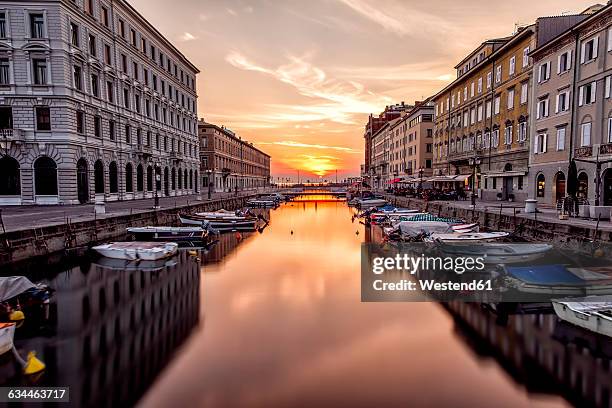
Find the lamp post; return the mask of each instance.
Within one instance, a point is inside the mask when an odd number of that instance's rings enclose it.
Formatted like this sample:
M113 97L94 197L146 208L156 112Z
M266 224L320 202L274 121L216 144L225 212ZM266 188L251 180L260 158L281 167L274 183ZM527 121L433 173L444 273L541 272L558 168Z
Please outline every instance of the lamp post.
M155 183L154 200L154 209L158 209L160 208L159 197L158 191L161 186L161 168L157 163L155 164L154 165Z
M472 169L471 196L471 204L472 208L475 208L476 202L476 194L475 190L476 184L476 167L480 165L481 163L481 158L478 156L469 159L469 163Z
M207 175L208 189L208 200L211 200L212 188L212 184L211 180L212 170L210 169L206 169L205 171Z
M422 192L422 188L423 180L424 169L422 167L418 169L419 179L419 186L418 188L419 192L419 196Z

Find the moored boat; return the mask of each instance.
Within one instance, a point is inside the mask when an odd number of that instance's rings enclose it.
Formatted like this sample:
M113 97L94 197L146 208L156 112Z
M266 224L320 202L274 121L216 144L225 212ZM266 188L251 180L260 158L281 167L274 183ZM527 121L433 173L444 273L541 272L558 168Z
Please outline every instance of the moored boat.
M612 337L612 296L608 295L606 296L590 296L578 298L573 298L557 299L552 301L553 307L556 314L560 319L593 332L610 337Z
M552 249L552 245L547 244L502 243L485 243L477 245L472 245L468 243L463 244L453 243L451 246L444 243L439 248L444 252L450 255L460 256L483 257L484 263L491 264L504 264L533 261L543 256Z
M205 222L208 227L219 232L228 231L252 231L258 228L257 227L260 219L259 217L241 217L237 216L231 217L212 219L195 214L196 215L188 215L182 214L178 217L183 225L201 225Z
M452 233L441 233L435 232L430 234L426 241L432 242L439 241L448 243L457 242L492 242L507 237L509 233L500 231L494 232L465 232L470 229L466 227L465 229L456 230Z
M175 255L178 249L178 244L173 242L150 242L135 241L131 242L116 242L95 246L92 249L99 253L100 255L111 258L137 261L138 260L157 260L167 258Z
M209 223L206 221L200 224L200 227L178 227L158 226L136 227L127 228L127 232L131 234L137 241L168 242L184 243L192 245L198 244L204 244L208 241L209 231Z
M9 351L13 348L13 341L15 332L16 324L11 322L12 323L0 323L0 355L1 355Z

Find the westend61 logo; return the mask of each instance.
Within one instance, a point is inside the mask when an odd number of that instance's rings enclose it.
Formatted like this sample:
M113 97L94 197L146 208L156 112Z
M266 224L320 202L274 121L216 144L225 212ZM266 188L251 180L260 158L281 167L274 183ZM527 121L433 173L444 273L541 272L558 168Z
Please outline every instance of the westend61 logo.
M373 258L372 267L373 274L382 274L387 271L401 271L415 275L421 270L436 271L454 272L458 274L463 274L464 272L483 271L485 268L484 256L480 257L454 257L426 256L423 254L417 257L411 256L407 254L397 254L393 257L377 257Z

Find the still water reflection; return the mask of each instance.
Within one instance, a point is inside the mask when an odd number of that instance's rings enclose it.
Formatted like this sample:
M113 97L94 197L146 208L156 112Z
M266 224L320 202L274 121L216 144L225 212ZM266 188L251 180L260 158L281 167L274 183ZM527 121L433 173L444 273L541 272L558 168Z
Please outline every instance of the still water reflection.
M608 406L612 381L612 344L607 340L558 322L554 315L510 316L506 322L476 304L392 303L360 303L360 243L379 240L381 232L351 221L352 211L344 202L299 201L285 204L265 215L272 221L263 233L223 235L219 244L201 256L201 263L184 251L171 264L148 271L123 271L97 265L76 266L48 278L49 284L57 289L48 334L19 340L43 351L43 358L50 368L43 379L49 385L71 385L71 400L78 406L125 406L137 402L144 407L257 406L478 406L493 405L506 407L587 405Z

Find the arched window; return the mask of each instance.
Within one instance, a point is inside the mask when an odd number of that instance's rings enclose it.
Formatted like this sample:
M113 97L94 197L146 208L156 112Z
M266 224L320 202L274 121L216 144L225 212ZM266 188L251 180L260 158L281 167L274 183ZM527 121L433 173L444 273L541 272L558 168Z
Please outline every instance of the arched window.
M5 156L0 159L0 196L13 196L21 194L20 177L20 166L16 159L9 156Z
M172 170L171 177L172 181L171 186L172 190L175 190L176 188L176 168L173 167Z
M196 171L194 171L194 177L195 183L194 185L196 194L199 190L198 173L196 169Z
M565 197L566 184L566 180L565 176L563 172L558 172L555 176L555 198L557 201Z
M140 192L144 191L144 175L143 168L141 164L140 163L137 167L137 191Z
M193 189L193 170L189 170L189 189Z
M109 165L109 189L110 193L117 193L118 191L118 169L116 161L112 161Z
M164 194L167 196L169 196L169 171L168 167L165 167L164 172Z
M162 181L161 179L162 175L162 171L161 167L156 166L155 169L155 177L156 183L155 181L156 188L155 186L156 191L160 191L162 188Z
M182 189L182 178L183 172L182 174L182 169L179 168L178 171L178 188L179 190Z
M153 189L153 170L151 166L148 166L147 169L147 191L152 191Z
M41 156L34 163L35 191L35 195L58 195L57 166L52 158L45 156Z
M544 197L545 193L545 177L542 173L537 176L536 183L536 196L539 197Z
M95 192L97 194L102 194L105 192L104 177L104 168L103 164L101 160L97 160L94 165Z
M128 192L133 192L133 168L131 163L127 163L126 165L125 174L125 191Z
M588 176L586 172L581 172L578 176L578 184L577 197L580 198L587 199L588 197Z
M86 159L82 158L77 161L77 193L79 201L81 204L85 203L89 201L89 183L88 164Z
M188 187L188 173L187 169L184 169L184 189L187 189Z

